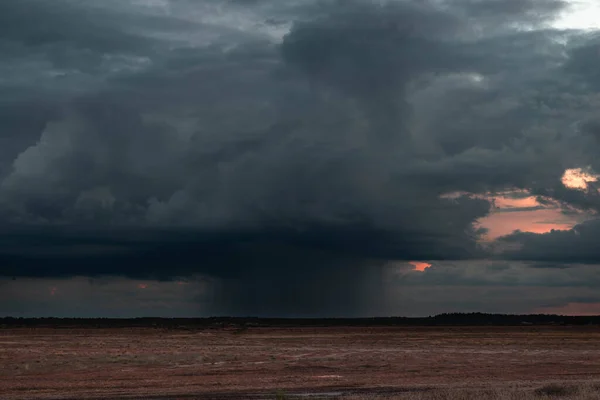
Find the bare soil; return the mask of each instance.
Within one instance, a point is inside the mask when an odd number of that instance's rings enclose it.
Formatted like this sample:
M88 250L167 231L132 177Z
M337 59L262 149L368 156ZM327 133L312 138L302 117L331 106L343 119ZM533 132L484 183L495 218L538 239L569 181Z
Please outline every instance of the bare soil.
M589 384L600 381L600 328L596 327L525 327L344 328L252 328L245 330L218 329L190 331L143 328L129 329L0 329L0 398L7 400L25 399L226 398L276 398L275 393L298 394L318 394L323 397L357 394L387 395L455 388L487 388L501 386L537 387L557 382Z

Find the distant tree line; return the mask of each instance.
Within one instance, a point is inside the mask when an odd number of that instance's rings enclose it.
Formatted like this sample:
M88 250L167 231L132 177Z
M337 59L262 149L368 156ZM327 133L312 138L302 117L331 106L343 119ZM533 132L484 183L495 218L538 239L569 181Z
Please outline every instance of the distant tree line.
M600 316L565 316L541 314L521 315L474 313L445 313L440 315L425 317L387 317L365 318L273 318L239 317L179 318L135 318L129 319L107 318L20 318L10 317L0 318L0 328L17 327L25 327L38 328L44 327L61 328L124 328L149 327L169 329L196 329L254 327L316 327L349 326L363 327L392 326L492 326L563 325L600 325Z

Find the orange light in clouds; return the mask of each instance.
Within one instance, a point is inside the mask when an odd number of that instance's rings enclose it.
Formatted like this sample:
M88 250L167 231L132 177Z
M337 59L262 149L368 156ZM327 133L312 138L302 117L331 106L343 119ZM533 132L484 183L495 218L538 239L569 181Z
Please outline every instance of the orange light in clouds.
M522 198L512 198L504 196L495 196L494 199L495 206L499 208L519 208L534 207L539 206L539 204L534 196L530 196Z
M561 180L564 186L568 188L573 189L583 190L587 189L588 183L594 182L598 181L598 176L592 174L587 172L580 168L574 169L567 169L564 173Z
M479 225L488 229L486 240L493 240L501 236L510 234L516 230L535 233L546 233L552 230L568 230L578 223L576 219L567 217L562 214L559 207L534 209L540 205L534 196L514 198L505 193L491 197L494 201L495 209L487 216L479 220ZM527 194L523 191L515 191L514 193Z
M448 199L454 199L463 195L491 200L495 203L489 215L477 221L476 227L482 227L488 229L487 233L482 239L486 241L491 241L501 236L510 234L516 230L535 233L545 233L555 230L567 230L571 229L580 222L580 218L567 216L561 213L560 205L550 206L546 205L542 206L537 200L535 196L530 196L528 191L521 189L516 189L498 193L474 194L459 192L447 193L440 197ZM599 177L580 169L566 170L562 181L566 186L571 185L572 187L587 188L587 183L598 181ZM416 270L421 270L415 264L411 263L416 266Z
M52 287L51 289L50 287L50 295L53 296L57 293L58 289L56 287Z
M431 264L423 262L420 262L414 261L409 263L415 267L415 269L413 270L417 271L422 272L431 267Z
M140 289L144 289L148 288L148 285L143 283L141 283L136 286Z
M546 233L552 230L567 230L572 228L576 223L576 221L567 221L558 209L541 209L543 210L496 213L492 213L486 217L480 220L480 225L488 229L487 238L490 240L509 234L516 230L535 233Z

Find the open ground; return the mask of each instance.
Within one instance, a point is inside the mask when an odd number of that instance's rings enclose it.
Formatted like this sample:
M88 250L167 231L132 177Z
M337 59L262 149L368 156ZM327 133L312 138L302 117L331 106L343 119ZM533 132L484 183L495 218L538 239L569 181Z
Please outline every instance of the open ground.
M566 398L600 398L600 328L592 326L576 327L524 327L356 327L209 329L118 328L114 329L72 328L65 329L39 328L0 329L0 392L4 400L31 399L142 399L211 398L232 399L255 398L289 398L311 395L323 398L439 398L543 398L549 395L562 395Z

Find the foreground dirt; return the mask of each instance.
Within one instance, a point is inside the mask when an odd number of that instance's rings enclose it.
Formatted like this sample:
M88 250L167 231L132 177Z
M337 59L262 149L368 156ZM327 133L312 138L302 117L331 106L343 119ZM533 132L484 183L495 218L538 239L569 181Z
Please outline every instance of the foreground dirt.
M440 328L297 328L283 329L253 328L243 331L237 330L171 331L152 329L0 329L0 392L3 399L177 398L273 398L276 391L292 394L320 393L322 397L354 393L396 394L408 391L418 392L441 388L488 387L496 385L538 385L554 381L600 382L600 327Z

